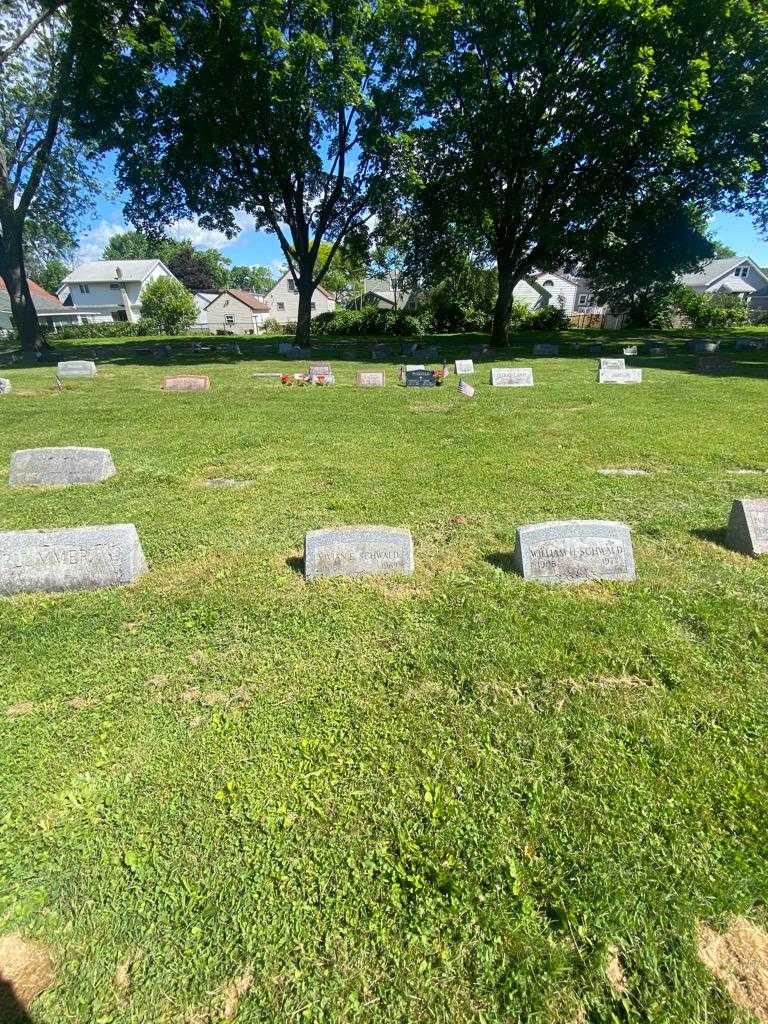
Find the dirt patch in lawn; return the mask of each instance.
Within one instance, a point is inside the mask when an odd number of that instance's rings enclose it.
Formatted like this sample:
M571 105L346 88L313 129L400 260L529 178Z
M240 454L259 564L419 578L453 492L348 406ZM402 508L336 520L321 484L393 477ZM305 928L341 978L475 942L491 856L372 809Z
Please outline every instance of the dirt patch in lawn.
M725 932L718 933L705 924L700 924L698 931L698 953L701 960L724 986L735 1003L748 1011L759 1021L768 1024L768 934L756 925L743 917L735 917Z
M27 1019L24 1015L34 1000L55 982L53 961L46 947L39 943L24 939L20 933L14 932L0 937L0 1020L10 1022Z
M5 710L6 717L13 718L28 714L34 712L36 705L30 701L24 701L8 707Z
M627 982L619 951L616 946L610 946L607 952L605 967L606 976L613 993L618 997L625 995L627 991Z
M212 999L210 1007L193 1011L185 1017L185 1024L213 1024L213 1021L231 1021L235 1019L240 999L251 989L254 979L252 971L248 968L244 973L221 986Z

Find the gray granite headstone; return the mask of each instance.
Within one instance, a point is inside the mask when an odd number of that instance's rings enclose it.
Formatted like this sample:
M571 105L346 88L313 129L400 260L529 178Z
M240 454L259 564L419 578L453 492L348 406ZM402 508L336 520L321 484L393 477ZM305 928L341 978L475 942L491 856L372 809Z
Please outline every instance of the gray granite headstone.
M5 596L25 592L54 592L96 589L103 587L129 584L148 569L135 526L127 524L64 529L13 531L0 533L0 594Z
M727 546L737 551L753 556L768 555L768 498L753 499L745 498L735 500L730 515L726 539Z
M532 368L524 367L504 367L502 368L493 368L491 371L490 382L493 387L525 387L534 385L533 372Z
M71 360L67 361L60 361L57 365L57 375L61 378L92 378L97 375L97 371L95 362L86 360Z
M381 371L358 371L356 378L357 385L363 387L385 387L385 374Z
M10 486L61 486L100 483L114 475L116 471L111 454L108 449L67 446L29 449L14 452L11 457L9 480Z
M6 378L0 378L0 396L9 394L12 389L10 380Z
M642 383L642 370L633 368L617 369L603 369L601 368L599 372L599 383L604 384L638 384Z
M209 390L210 386L210 381L208 375L176 375L167 377L164 379L164 390L177 392L198 391Z
M713 341L705 339L694 339L691 343L691 347L694 353L700 355L713 354L717 352L720 344L719 341Z
M455 373L462 376L475 373L474 363L472 359L457 359L455 362Z
M557 356L559 353L559 347L557 344L549 343L536 343L533 348L533 356Z
M635 566L629 527L619 522L589 520L571 520L525 525L518 529L514 560L517 569L525 579L547 583L566 584L597 580L629 581L635 579Z
M310 580L319 576L349 576L400 573L412 574L414 570L414 557L412 536L409 530L382 526L358 526L354 527L335 527L311 531L305 535L305 577Z

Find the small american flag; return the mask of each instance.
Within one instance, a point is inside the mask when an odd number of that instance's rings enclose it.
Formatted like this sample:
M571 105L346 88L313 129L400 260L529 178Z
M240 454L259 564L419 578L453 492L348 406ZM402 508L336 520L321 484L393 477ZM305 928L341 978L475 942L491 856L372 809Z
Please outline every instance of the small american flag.
M458 391L466 397L473 398L475 394L475 388L469 384L462 378L459 382Z

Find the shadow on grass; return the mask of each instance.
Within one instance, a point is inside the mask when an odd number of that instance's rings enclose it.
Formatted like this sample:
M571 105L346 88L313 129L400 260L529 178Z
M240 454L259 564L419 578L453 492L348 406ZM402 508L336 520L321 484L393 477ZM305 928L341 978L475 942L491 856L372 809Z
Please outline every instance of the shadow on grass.
M724 549L729 551L733 551L726 543L726 528L719 528L717 529L694 529L690 531L690 534L698 539L711 543Z
M303 556L292 556L287 558L285 563L288 568L299 575L304 576L305 566L305 560Z
M508 551L502 552L493 552L485 556L485 561L497 568L507 573L514 575L519 575L518 571L514 563L514 559L513 552Z
M0 1020L6 1024L33 1024L33 1020L18 1000L14 992L12 985L0 978Z

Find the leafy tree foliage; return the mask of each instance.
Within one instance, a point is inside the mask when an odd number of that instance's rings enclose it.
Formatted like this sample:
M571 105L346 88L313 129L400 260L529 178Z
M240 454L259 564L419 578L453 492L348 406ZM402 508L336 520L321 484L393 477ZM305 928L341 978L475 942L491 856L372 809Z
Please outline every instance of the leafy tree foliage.
M70 269L69 265L60 259L54 257L43 264L38 268L30 267L31 275L37 284L51 293L55 294L60 287L64 279L68 274Z
M181 334L187 331L197 317L197 308L190 293L180 282L167 277L161 277L151 282L143 289L141 297L142 307L142 320L150 324L160 332L167 334Z
M265 266L253 265L255 266L233 266L228 275L228 286L240 290L250 291L258 295L264 295L272 289L276 282L269 268Z
M366 276L366 261L364 252L349 245L342 245L331 254L331 243L324 242L319 246L318 257L321 261L327 261L328 267L323 283L325 288L333 294L337 302L344 302L352 299L355 294L359 294Z
M165 254L163 245L167 240L163 236L153 237L144 232L133 230L116 233L109 240L102 254L103 260L129 260L162 259Z
M422 185L417 215L433 239L455 230L472 240L468 250L489 255L497 264L499 285L493 328L496 341L504 338L515 284L534 268L572 265L586 258L592 237L606 237L612 225L624 223L626 211L652 194L671 208L709 208L746 203L745 181L761 182L765 177L768 127L764 114L768 97L768 56L765 1L681 0L673 4L649 3L645 0L563 0L555 5L546 0L439 0L404 17L404 30L415 41L402 52L410 55L410 79L424 114L416 137Z
M161 259L171 271L190 291L219 289L227 286L230 260L215 249L196 250L189 239L176 241L163 234L150 234L136 229L116 234L109 240L102 257L107 260L136 259Z

